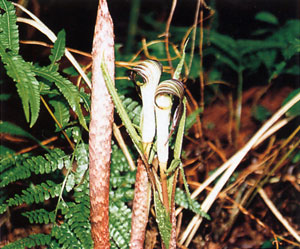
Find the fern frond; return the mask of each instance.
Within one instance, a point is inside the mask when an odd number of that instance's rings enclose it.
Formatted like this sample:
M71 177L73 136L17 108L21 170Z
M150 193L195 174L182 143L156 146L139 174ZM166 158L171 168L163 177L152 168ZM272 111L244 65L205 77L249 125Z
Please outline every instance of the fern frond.
M64 165L69 158L62 150L56 148L49 153L42 157L43 156L32 157L29 159L18 161L16 162L16 166L2 173L1 178L0 187L4 187L11 183L21 179L25 179L31 176L31 173L39 174L43 174L53 172L58 169L62 169Z
M57 226L57 225L52 228L51 235L53 237L55 237L60 245L60 248L68 248L81 249L85 249L77 238L74 233L70 228L70 226L66 223L61 224L63 225Z
M35 77L35 74L31 71L31 67L29 63L25 62L21 56L16 54L11 51L8 51L0 41L0 56L5 67L8 75L16 82L17 90L21 99L25 115L27 122L30 122L30 127L32 127L37 120L40 108L39 88L39 84ZM30 113L31 115L31 121L30 119Z
M16 23L17 18L15 13L15 9L12 3L8 1L4 0L0 0L0 9L2 9L5 13L1 15L0 16L0 26L1 30L0 35L0 42L5 47L3 48L8 49L12 51L16 54L18 54L19 50L19 36L18 27Z
M110 202L109 214L109 218L110 222L109 227L111 240L113 240L118 247L124 249L122 248L129 248L130 234L131 226L131 211L123 202L119 201L117 202Z
M54 82L55 84L66 99L68 102L73 111L77 114L80 124L87 130L88 130L85 119L82 112L80 102L80 97L79 92L76 86L73 85L70 81L59 74L58 72L51 69L50 66L39 68L41 67L32 66L32 70L39 76L51 82Z
M111 172L110 183L112 188L118 188L122 189L121 193L125 194L125 191L132 189L132 186L135 182L135 176L136 172L134 171L130 171L129 165L127 160L124 155L121 149L119 149L116 145L112 145L111 166ZM115 190L114 191L113 195L114 197L118 196L119 191Z
M8 153L8 154L0 156L0 173L4 172L4 171L13 166L18 162L24 160L29 157L29 154L15 155L15 153ZM0 180L4 179L3 178L3 174L0 174ZM1 183L0 185L1 187Z
M3 247L2 249L20 249L31 248L37 246L49 245L50 241L51 241L51 237L50 235L42 234L33 234L35 235L30 235L27 237L16 241L11 243L10 244Z
M65 101L60 100L52 99L54 100L50 100L49 103L51 105L54 107L54 113L55 117L60 124L64 127L67 125L70 119L70 115L69 110L66 103L63 102ZM59 128L58 126L57 131Z
M128 97L121 95L120 98L124 107L127 112L129 117L133 123L134 124L137 126L141 125L140 124L140 119L142 107L141 106L137 101L135 101Z
M51 50L51 54L49 57L49 58L51 62L50 69L52 69L53 65L58 61L59 61L64 54L65 52L65 47L66 35L65 30L62 30L58 33L57 38L52 49Z
M28 218L30 223L37 223L44 224L53 223L55 220L55 212L53 211L50 212L44 209L37 209L39 210L35 210L22 213L22 215Z
M12 206L16 206L24 203L31 204L35 202L35 203L39 203L43 202L51 197L51 198L58 197L61 191L61 184L57 184L51 180L47 180L45 184L45 182L35 186L31 185L28 189L22 190L22 195L16 194L14 197L7 200L7 206L11 207Z
M82 181L83 182L74 189L74 196L75 202L60 202L59 208L64 216L64 221L67 226L63 225L59 226L55 226L52 231L52 236L58 239L59 247L56 248L69 248L69 241L64 239L60 239L62 235L75 242L80 247L70 247L73 248L92 248L93 242L91 238L91 228L89 219L90 215L90 209L89 188L88 173Z
M81 194L79 194L80 198L75 198L77 203L71 202L66 203L62 203L60 208L63 215L64 215L65 221L64 225L54 227L52 231L52 236L58 239L58 243L60 244L61 248L69 248L69 240L74 241L75 245L78 245L80 247L71 247L74 248L92 248L93 242L91 236L90 229L91 231L91 226L89 220L90 212L90 208L89 193L85 191L82 192L80 191ZM87 185L88 187L87 180L82 190L88 190ZM66 239L62 239L63 235Z

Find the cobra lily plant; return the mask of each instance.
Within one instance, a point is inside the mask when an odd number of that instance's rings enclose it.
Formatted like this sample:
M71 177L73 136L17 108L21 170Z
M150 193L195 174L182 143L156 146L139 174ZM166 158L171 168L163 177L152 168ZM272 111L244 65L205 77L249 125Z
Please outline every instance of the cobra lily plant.
M184 87L182 82L175 79L172 79L161 82L158 86L155 93L155 107L156 119L157 141L157 152L160 169L161 183L162 184L163 202L168 213L169 211L169 201L167 187L167 165L169 157L169 139L178 123L182 115L183 105L182 101L184 96ZM173 103L173 97L177 97L179 101L174 113L171 129L169 132L171 112Z
M160 79L162 71L162 65L158 61L150 60L145 60L137 66L133 68L130 74L131 81L132 79L136 85L140 87L143 107L142 111L141 122L142 142L145 155L148 157L155 134L155 120L154 103L154 99L155 91ZM139 81L141 77L142 81Z

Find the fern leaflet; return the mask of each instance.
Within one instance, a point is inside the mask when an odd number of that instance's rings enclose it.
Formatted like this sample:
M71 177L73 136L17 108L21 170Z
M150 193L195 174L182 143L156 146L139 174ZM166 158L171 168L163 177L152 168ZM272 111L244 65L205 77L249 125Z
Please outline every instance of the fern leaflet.
M32 66L32 70L39 76L51 82L54 82L56 86L57 86L59 90L64 96L68 102L73 111L77 114L80 124L87 130L88 130L85 119L82 112L80 102L80 97L79 92L76 86L75 86L67 79L62 76L56 71L51 69L51 66L44 67L40 68L41 67Z
M1 15L0 16L0 25L1 29L0 36L0 43L6 48L12 51L16 54L18 54L19 50L19 38L18 27L16 23L17 18L15 14L15 9L12 3L8 1L4 0L0 0L0 9L2 9L5 13Z

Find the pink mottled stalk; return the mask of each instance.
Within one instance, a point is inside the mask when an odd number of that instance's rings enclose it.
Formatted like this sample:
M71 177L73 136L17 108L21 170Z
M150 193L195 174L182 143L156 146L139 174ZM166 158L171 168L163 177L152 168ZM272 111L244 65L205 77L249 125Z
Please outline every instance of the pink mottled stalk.
M149 205L151 194L151 190L146 169L144 164L142 160L138 158L137 167L136 182L135 187L132 216L131 233L130 245L130 249L142 249L144 245L145 235L149 212Z
M114 42L113 23L108 8L106 0L99 0L97 16L94 35L92 55L93 60L92 73L92 88L91 111L91 117L89 139L89 152L90 164L89 168L90 178L90 196L91 208L90 212L91 226L91 232L94 243L94 248L105 249L110 248L109 237L109 184L110 172L111 142L114 106L105 84L100 65L104 58L111 78L114 79Z

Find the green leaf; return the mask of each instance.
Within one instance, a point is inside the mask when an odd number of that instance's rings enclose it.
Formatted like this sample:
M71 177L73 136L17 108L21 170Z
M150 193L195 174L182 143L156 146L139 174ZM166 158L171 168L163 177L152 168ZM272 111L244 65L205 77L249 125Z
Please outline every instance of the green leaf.
M197 214L198 214L202 217L204 217L209 220L211 220L210 216L202 210L200 205L196 200L190 199L190 198L187 193L186 193L182 190L180 188L176 188L175 197L175 202L180 206L190 210Z
M73 111L75 112L78 117L80 124L87 130L88 130L87 126L86 121L83 115L80 103L80 97L79 92L77 87L73 85L70 81L62 76L57 72L52 70L49 66L40 68L41 67L32 66L33 71L39 76L44 78L49 81L55 83L59 90L64 96L68 102Z
M239 60L240 56L239 51L236 50L236 41L232 38L230 36L224 35L214 31L211 31L209 35L209 41L213 44L218 48L222 50L222 52L228 55L236 60Z
M19 49L19 40L18 27L16 24L16 18L14 6L13 7L12 3L4 0L0 0L0 8L5 13L0 15L0 56L9 76L16 82L17 89L22 101L24 111L27 122L30 122L30 127L32 127L37 120L40 106L38 86L39 85L32 72L29 65L24 61L20 55L18 55ZM31 115L31 121L30 118L30 113Z
M187 40L184 46L181 59L180 60L180 61L177 66L173 76L173 79L175 79L179 80L183 65L184 65L185 57L185 50L188 43L188 40Z
M66 180L66 185L65 187L67 192L69 192L74 188L75 184L75 178L74 174L70 174L68 177L67 182Z
M277 17L272 14L269 12L262 11L262 12L257 13L255 17L256 20L264 22L275 25L278 25L278 21Z
M115 202L110 202L109 213L109 226L110 236L113 241L118 245L118 248L126 249L129 248L130 235L131 223L131 211L126 205L126 204L120 201L113 201Z
M35 247L44 246L50 245L49 244L51 240L51 236L50 235L42 234L32 234L25 238L20 239L9 244L3 247L2 249L22 249Z
M12 95L13 94L9 94L1 93L0 96L0 101L5 101L9 99Z
M270 75L269 80L269 82L273 79L279 76L283 72L285 68L287 63L284 61L281 62L275 65L274 69L273 70Z
M288 117L293 116L300 116L300 101L299 101L287 111L286 114ZM298 94L300 93L300 88L296 89L289 94L287 98L283 101L282 106L284 105Z
M164 244L167 249L169 248L170 239L171 237L172 225L170 221L170 217L165 208L161 202L157 191L155 191L154 196L154 200L156 215L156 219L158 226L160 234L162 238Z
M63 127L67 125L69 121L70 117L69 109L68 108L64 102L65 101L54 100L50 100L49 103L50 104L54 107L54 114L57 120L62 126Z
M51 62L50 69L50 71L55 63L55 62L59 61L64 54L65 50L66 34L64 29L58 33L57 38L52 49L51 50L51 54L49 57L49 58Z
M257 120L261 122L265 121L266 120L271 116L271 112L267 109L264 107L260 105L258 105L253 109L252 114L252 116Z
M239 68L237 64L229 57L220 53L216 52L215 55L216 59L220 62L227 65L228 66L233 70L236 72L240 71L239 70Z
M198 108L189 115L187 116L185 124L185 131L187 131L196 123L198 115L204 111L200 108Z
M186 99L184 96L183 103L183 111L179 124L176 138L174 152L174 158L176 159L180 159L181 155L183 139L184 135L184 130L186 118Z
M139 152L140 153L142 153L143 149L142 151L141 139L134 127L124 107L120 98L117 93L112 80L109 74L108 73L104 60L102 61L101 67L105 82L108 90L112 98L119 115L121 119L127 130L127 131L131 138L135 146Z
M237 41L236 42L237 50L238 50L240 55L243 56L244 56L247 54L252 54L256 52L268 49L280 49L285 48L286 44L280 41L272 40L253 40L245 39L241 39Z
M12 51L16 54L19 52L19 38L18 27L16 23L17 18L15 14L15 9L12 3L8 1L4 0L0 0L0 7L4 12L4 14L0 15L0 43L6 48L4 49L8 49Z
M300 151L296 152L297 153L293 156L292 160L292 163L296 164L297 163L300 161Z
M78 76L79 74L76 69L72 66L64 69L63 68L63 73L64 73L70 76Z
M202 211L201 207L197 205L195 205L195 203L192 199L190 194L188 184L185 176L184 171L182 164L179 165L182 176L185 189L185 190L189 204L190 209L201 216L207 218L209 220L210 220L210 216L206 213Z
M24 111L27 122L30 122L30 128L34 125L38 117L40 107L39 88L39 84L35 77L35 74L32 72L30 64L24 61L20 55L15 54L11 51L6 50L4 46L0 43L0 56L9 76L16 82L17 90L21 99L23 106ZM30 112L31 114L31 121L30 119Z
M286 49L286 50L283 51L284 57L287 59L289 59L294 55L300 52L300 39L295 38L295 39L291 41L289 45Z
M20 127L10 122L6 121L0 121L0 127L1 133L4 133L12 135L21 136L29 138L35 141L39 141L29 133L28 132L24 130Z

